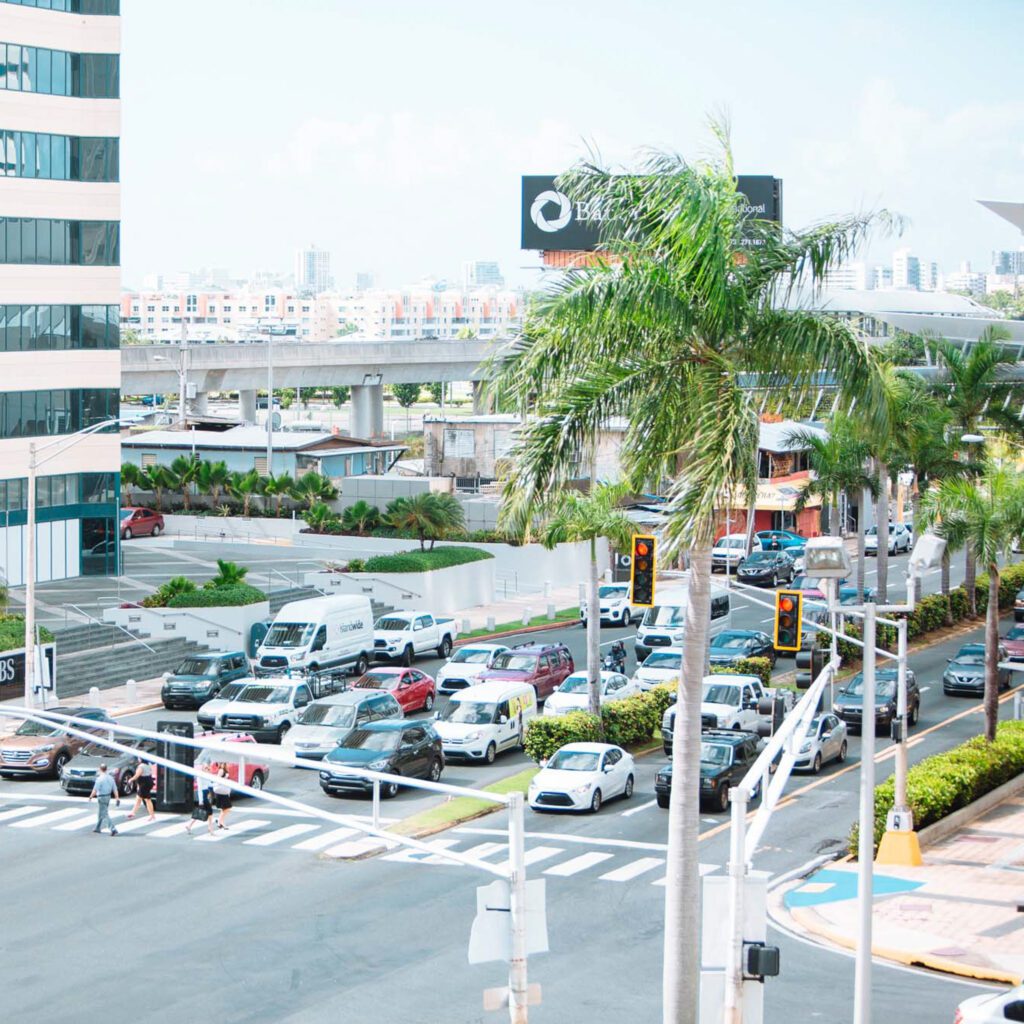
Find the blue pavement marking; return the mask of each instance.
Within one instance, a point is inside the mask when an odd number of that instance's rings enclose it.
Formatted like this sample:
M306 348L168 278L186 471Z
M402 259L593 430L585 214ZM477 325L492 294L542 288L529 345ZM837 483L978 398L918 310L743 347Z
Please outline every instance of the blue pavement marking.
M790 908L811 906L857 898L858 880L856 872L824 869L811 876L799 887L788 892L784 898L785 907ZM873 892L876 897L911 892L921 887L924 883L875 873L873 884Z

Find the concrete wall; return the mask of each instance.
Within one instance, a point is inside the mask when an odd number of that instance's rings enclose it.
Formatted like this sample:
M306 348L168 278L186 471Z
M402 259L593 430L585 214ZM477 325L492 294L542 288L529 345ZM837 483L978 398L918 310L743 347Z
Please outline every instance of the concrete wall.
M288 514L279 519L269 518L246 518L234 516L223 517L215 515L198 516L164 514L166 536L187 539L217 539L250 541L265 539L281 540L295 537L305 524L298 515L293 519Z
M156 639L184 638L207 646L213 650L248 650L250 628L254 623L270 617L269 601L238 607L180 609L158 608L109 608L104 611L104 621L115 623L135 634L146 634Z
M412 497L418 494L427 492L444 493L453 493L454 481L447 477L402 477L389 475L364 475L341 480L339 498L332 505L336 510L341 511L361 500L378 507L382 512L390 502L399 497Z

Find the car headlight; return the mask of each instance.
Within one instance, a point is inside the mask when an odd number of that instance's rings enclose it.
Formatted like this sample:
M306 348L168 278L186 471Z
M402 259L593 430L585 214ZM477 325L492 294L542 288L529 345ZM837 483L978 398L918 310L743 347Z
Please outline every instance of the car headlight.
M301 661L304 656L304 652L300 651L289 656L289 660L295 662Z
M577 796L584 796L591 790L591 783L586 783L571 790L572 795Z
M465 736L465 742L471 742L481 739L482 733L478 730L470 733Z
M329 771L320 771L319 775L322 780L329 780L331 776Z
M703 778L701 781L701 789L713 789L715 785L715 780L711 778Z
M367 766L369 770L383 772L389 767L389 763L387 759L381 759L370 763Z
M717 718L717 722L719 726L724 726L728 723L730 719L730 715L718 715Z
M676 641L683 641L685 636L685 632L679 632L672 635L672 639Z
M812 747L811 741L805 741L799 749L799 753L804 754L809 753Z
M36 753L38 754L50 752L55 749L55 744L49 744L37 748Z

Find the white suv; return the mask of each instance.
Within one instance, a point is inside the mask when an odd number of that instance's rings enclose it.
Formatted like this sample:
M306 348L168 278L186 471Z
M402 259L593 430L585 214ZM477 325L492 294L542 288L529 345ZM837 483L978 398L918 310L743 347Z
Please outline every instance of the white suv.
M893 556L901 551L909 552L913 545L913 536L912 531L906 523L890 523L889 531L888 553ZM878 526L872 526L865 533L865 552L869 554L877 554L878 546Z
M222 732L242 732L250 734L260 741L281 742L288 731L296 722L298 715L314 699L309 686L305 681L283 677L239 681L223 688L218 698L200 706L197 716L200 726Z
M629 602L631 586L627 583L601 584L598 590L598 602L601 621L616 623L627 626L643 615L642 609L637 613L631 607ZM588 613L586 601L581 602L580 615L582 623L586 624Z

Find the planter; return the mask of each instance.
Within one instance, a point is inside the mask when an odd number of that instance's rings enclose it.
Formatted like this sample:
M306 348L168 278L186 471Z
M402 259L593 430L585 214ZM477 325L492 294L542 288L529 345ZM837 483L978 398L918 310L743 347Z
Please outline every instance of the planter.
M133 607L129 608L109 608L104 613L104 620L118 625L133 634L159 639L183 638L216 650L249 650L249 639L252 626L271 617L269 602L260 602L254 604L235 607L212 607L182 609Z
M306 524L299 518L246 518L239 516L222 517L215 515L200 516L168 514L164 516L166 535L182 539L244 541L282 540L294 538Z

